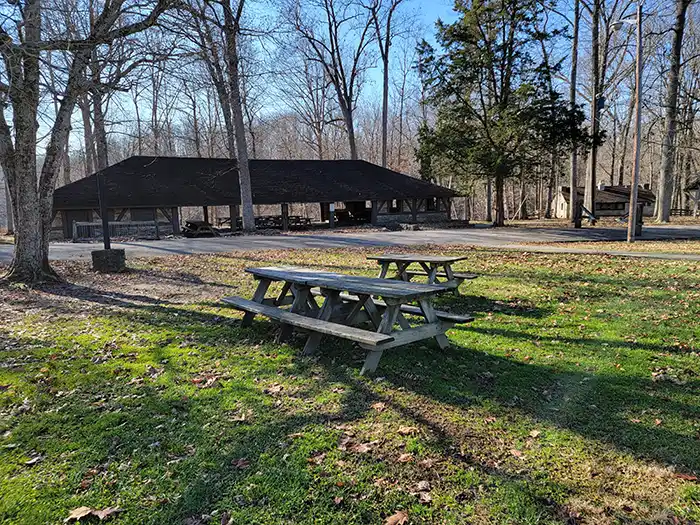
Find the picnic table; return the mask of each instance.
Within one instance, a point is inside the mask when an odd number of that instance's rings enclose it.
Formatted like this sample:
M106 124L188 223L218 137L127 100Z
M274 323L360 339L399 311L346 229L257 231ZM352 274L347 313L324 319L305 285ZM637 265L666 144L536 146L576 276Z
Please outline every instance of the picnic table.
M209 222L198 220L187 220L184 227L182 229L182 234L186 237L190 238L204 236L218 236L220 235Z
M251 301L237 296L224 298L223 302L245 312L242 324L248 327L258 313L283 323L277 341L286 341L295 327L308 332L304 350L305 355L314 354L324 334L350 340L369 351L360 374L375 372L384 350L435 337L440 349L449 345L445 332L454 325L470 322L472 317L434 310L432 302L433 298L452 289L445 285L415 283L326 272L314 269L287 267L246 268L259 282ZM283 283L280 293L267 296L273 282ZM416 324L415 317L423 320Z
M371 260L376 260L381 267L379 277L385 279L389 273L393 264L396 268L396 273L388 278L402 280L409 283L413 277L427 277L428 284L441 284L451 287L458 295L458 287L466 280L474 279L478 276L470 273L456 272L451 268L453 264L467 258L466 256L451 256L416 254L385 254L366 257ZM419 265L420 269L410 269L411 265Z

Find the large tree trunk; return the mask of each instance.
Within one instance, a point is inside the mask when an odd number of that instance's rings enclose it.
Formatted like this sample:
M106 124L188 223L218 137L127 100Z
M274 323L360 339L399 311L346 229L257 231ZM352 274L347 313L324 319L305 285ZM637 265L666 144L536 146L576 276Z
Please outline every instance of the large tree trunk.
M682 44L684 31L686 23L686 13L691 0L676 0L676 16L673 31L673 37L668 76L665 106L665 130L661 148L661 161L657 202L657 222L668 222L670 218L670 213L673 191L673 176L675 152L675 142L681 62Z
M573 35L571 64L569 102L572 109L576 109L578 54L580 14L580 0L575 0L574 5ZM577 211L578 207L578 194L577 190L578 182L578 152L576 148L573 148L570 155L570 175L569 179L570 193L570 197L568 213L570 221L575 228L581 228L581 223L577 219L578 215Z
M592 28L591 32L592 48L591 72L592 76L591 107L592 132L595 138L599 131L600 110L598 101L600 84L599 49L600 49L599 36L600 14L600 4L602 0L593 0L592 21ZM596 214L595 205L595 200L597 177L597 146L595 141L590 151L589 160L588 171L586 179L584 202L585 207L594 215Z
M246 133L240 88L239 59L237 46L238 28L244 0L239 0L238 12L235 19L229 3L224 3L224 31L225 31L229 81L229 91L231 98L231 106L235 131L236 147L238 164L240 192L241 196L243 230L248 231L255 231L255 221L252 197L252 188L250 175L249 162L246 139Z
M496 216L493 224L494 226L501 227L505 225L505 193L504 188L505 178L502 170L497 168L495 178L496 204Z

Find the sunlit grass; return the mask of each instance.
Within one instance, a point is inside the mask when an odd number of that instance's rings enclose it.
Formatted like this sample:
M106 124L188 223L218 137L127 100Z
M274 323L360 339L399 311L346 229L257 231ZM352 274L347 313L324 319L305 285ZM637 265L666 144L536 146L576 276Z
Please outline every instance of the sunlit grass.
M399 510L407 510L411 523L671 523L700 519L700 492L694 478L700 470L700 333L700 264L592 256L543 255L471 250L459 267L482 275L462 288L463 297L443 297L441 307L475 314L477 322L448 332L453 346L443 353L432 342L386 352L375 377L358 376L364 353L348 344L324 339L320 359L301 359L299 344L276 345L274 325L261 318L249 330L239 327L239 314L217 303L224 294L252 295L254 283L243 267L285 263L372 275L378 269L363 250L301 251L142 259L129 262L134 271L120 276L97 276L78 263L64 263L59 270L76 285L36 290L0 288L0 495L0 523L60 523L74 507L120 507L114 523L217 523L227 516L232 523L379 523ZM430 250L462 254L458 246Z

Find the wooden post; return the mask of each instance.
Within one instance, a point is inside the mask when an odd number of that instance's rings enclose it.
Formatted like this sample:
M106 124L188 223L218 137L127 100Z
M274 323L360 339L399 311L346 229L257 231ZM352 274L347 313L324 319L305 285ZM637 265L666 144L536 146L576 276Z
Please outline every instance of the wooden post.
M378 201L374 200L372 201L371 202L371 224L373 225L377 225L378 217Z
M205 206L203 208L203 218L204 222L209 223L209 217L208 208L209 207Z
M282 227L282 231L287 232L289 229L289 214L288 203L282 203L281 205Z
M335 227L335 203L330 203L329 206L329 226L331 229Z
M230 205L229 207L229 211L231 223L231 227L232 231L238 230L237 229L237 224L239 215L239 206L237 205Z
M111 249L111 242L109 230L109 224L108 211L106 197L106 193L104 185L104 177L102 171L97 171L97 186L100 209L100 214L102 222L103 234L103 239L104 249L107 250Z
M155 229L155 236L158 241L160 238L160 233L158 215L158 208L153 208L153 217Z
M413 224L417 223L418 202L416 198L413 198L411 202L412 220Z
M173 230L173 234L176 235L180 234L181 232L180 228L179 209L178 207L171 207L171 219Z

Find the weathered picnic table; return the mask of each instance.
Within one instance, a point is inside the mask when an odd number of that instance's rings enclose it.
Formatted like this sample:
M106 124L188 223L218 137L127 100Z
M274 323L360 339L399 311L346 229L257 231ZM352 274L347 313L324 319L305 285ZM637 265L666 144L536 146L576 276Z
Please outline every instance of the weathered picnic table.
M459 286L466 280L474 279L478 276L474 274L453 271L452 265L457 262L466 259L466 256L451 256L416 254L386 254L367 257L371 260L376 260L381 267L378 278L387 278L389 273L392 265L396 265L396 273L388 278L393 279L398 279L408 282L414 277L427 277L428 284L441 284L453 288L457 294ZM421 270L409 268L409 266L418 264Z
M314 354L324 334L353 341L369 351L360 374L375 371L384 350L435 337L441 349L449 345L445 332L454 325L471 321L472 317L436 311L431 303L434 297L452 288L442 285L414 283L341 274L311 269L287 267L246 268L259 281L252 300L234 296L223 298L224 302L246 312L243 319L243 326L250 325L257 313L283 323L277 340L285 341L295 327L309 332L304 349L304 355ZM272 282L283 282L281 292L267 298ZM421 317L424 322L417 325L413 317L406 318L405 314ZM412 305L415 300L419 306ZM291 305L289 309L282 308Z

